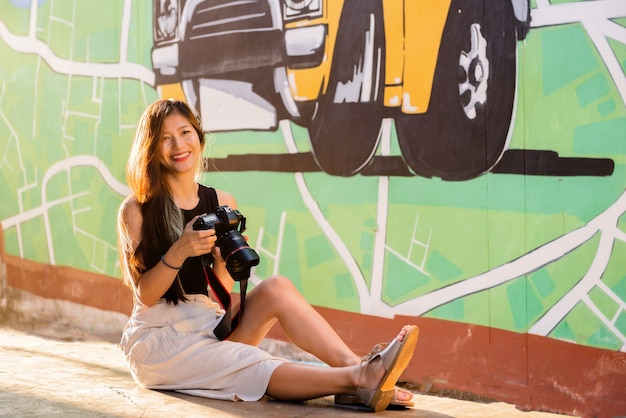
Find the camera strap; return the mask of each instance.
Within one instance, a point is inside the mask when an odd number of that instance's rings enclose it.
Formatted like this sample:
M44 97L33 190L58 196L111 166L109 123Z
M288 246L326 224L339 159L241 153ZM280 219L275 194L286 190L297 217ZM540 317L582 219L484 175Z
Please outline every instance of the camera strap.
M240 289L240 308L236 316L232 319L231 308L231 296L220 280L208 264L208 260L203 255L202 260L203 269L206 280L213 293L217 298L219 303L225 312L221 320L214 330L214 334L219 340L223 340L227 338L237 326L243 313L248 279L239 281Z

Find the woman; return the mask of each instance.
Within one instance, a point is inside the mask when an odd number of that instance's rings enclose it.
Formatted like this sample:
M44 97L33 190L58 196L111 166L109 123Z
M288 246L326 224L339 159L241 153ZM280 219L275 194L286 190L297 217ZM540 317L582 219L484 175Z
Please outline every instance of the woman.
M205 274L215 274L229 292L234 283L216 244L215 230L194 230L193 224L200 215L213 212L219 204L236 209L236 201L229 193L200 185L196 179L200 170L205 141L199 118L184 102L170 99L154 101L143 113L135 134L127 167L127 181L134 193L121 204L118 220L119 254L125 281L134 291L134 309L122 337L121 345L133 377L139 385L149 388L173 390L194 395L229 400L257 400L267 395L280 400L299 401L335 394L350 402L357 399L373 410L383 410L391 403L410 404L412 393L395 388L396 381L411 360L418 336L417 326L405 326L385 350L374 352L363 360L350 350L329 325L304 299L287 278L275 277L265 280L248 293L242 318L225 341L220 341L212 333L225 311L209 299ZM333 367L319 367L290 362L271 356L257 346L277 321L292 342ZM211 254L212 268L204 269L202 259Z

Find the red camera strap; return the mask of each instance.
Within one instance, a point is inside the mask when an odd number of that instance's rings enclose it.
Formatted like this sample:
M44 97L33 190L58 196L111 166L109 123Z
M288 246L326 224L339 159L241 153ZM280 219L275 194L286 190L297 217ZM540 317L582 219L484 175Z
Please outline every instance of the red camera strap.
M203 261L203 269L206 280L213 293L217 297L218 302L225 311L225 313L220 322L214 329L214 334L219 340L223 340L227 338L237 326L243 313L244 306L247 287L247 279L239 281L240 287L240 308L235 317L231 319L231 298L229 293L212 269L207 270L207 266Z
M221 281L212 270L207 256L202 256L202 263L206 280L213 293L217 298L219 303L225 311L223 318L214 330L214 334L219 340L223 340L227 338L237 326L240 318L243 314L244 305L247 287L247 280L240 280L240 309L236 316L231 321L231 299L230 294L223 285ZM202 192L201 200L206 198L208 213L212 212L219 206L219 202L217 194L214 188L207 187L200 185Z

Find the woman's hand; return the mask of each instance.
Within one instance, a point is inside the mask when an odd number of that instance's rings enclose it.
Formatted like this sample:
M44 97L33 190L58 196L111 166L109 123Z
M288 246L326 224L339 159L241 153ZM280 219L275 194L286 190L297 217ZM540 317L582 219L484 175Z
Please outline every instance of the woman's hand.
M181 236L166 253L172 257L172 262L181 262L176 265L182 265L186 258L212 253L216 247L215 243L217 239L215 229L201 230L193 230L193 224L201 215L195 217L185 225Z
M221 254L221 252L220 248L216 245L215 245L212 250L211 252L213 256L215 261L213 262L218 263L225 263L225 262Z

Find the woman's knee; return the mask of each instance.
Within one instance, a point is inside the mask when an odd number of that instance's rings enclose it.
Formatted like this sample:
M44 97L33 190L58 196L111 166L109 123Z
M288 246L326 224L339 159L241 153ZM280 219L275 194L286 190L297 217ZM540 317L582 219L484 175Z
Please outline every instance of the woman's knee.
M293 284L287 277L276 275L264 280L257 286L255 288L259 293L263 293L268 295L275 299L285 297L285 296L292 297L295 293L299 294L299 292Z

